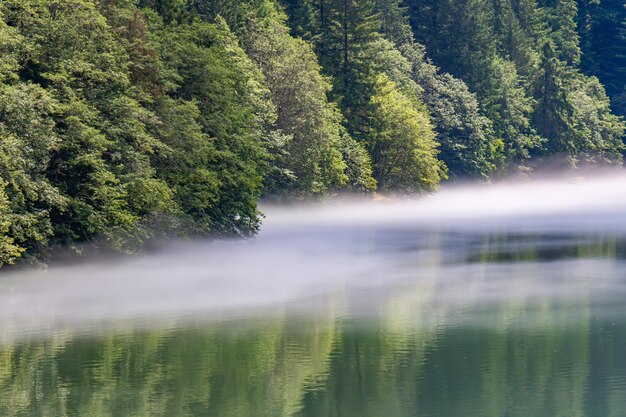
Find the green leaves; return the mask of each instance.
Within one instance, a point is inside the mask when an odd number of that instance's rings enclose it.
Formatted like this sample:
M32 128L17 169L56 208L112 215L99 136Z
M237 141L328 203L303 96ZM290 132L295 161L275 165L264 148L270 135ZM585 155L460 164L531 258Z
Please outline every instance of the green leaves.
M491 159L502 169L527 170L529 156L539 160L557 155L567 160L569 165L575 165L580 161L621 164L620 158L605 156L620 154L622 147L619 140L604 141L601 137L615 137L623 127L603 103L605 95L601 85L592 98L581 92L580 86L593 82L578 68L581 57L579 34L577 30L577 2L573 0L560 1L510 0L483 1L479 0L450 0L443 3L430 0L410 0L411 23L419 42L423 42L437 64L467 82L470 89L476 92L482 112L491 122L495 139L491 144L503 143L504 155ZM588 67L596 52L604 55L607 44L598 47L597 51L589 50L589 43L604 38L588 32L589 28L583 25L579 28L583 33L590 58L582 57ZM595 118L612 121L606 124L594 122L589 116L591 107L596 109ZM442 157L447 161L447 141L442 137ZM463 146L464 141L453 141L454 145ZM584 6L584 14L595 6ZM606 38L615 39L615 33L611 32ZM455 163L450 165L452 173L456 172Z
M155 102L154 110L166 127L156 126L155 135L172 150L156 158L158 173L174 189L177 203L193 225L187 234L205 234L212 232L227 234L249 234L257 229L259 220L256 206L267 165L267 149L271 140L269 129L275 119L275 111L263 75L239 46L237 40L222 19L216 25L198 22L157 30L156 48L160 56L163 71L171 81L166 92L167 97Z
M289 138L285 145L275 149L274 169L266 183L265 194L287 194L294 196L324 195L333 190L338 190L350 182L357 190L361 181L358 177L368 170L366 161L352 160L354 170L359 172L355 178L346 173L347 166L342 153L342 143L352 140L341 131L343 118L334 104L328 101L327 95L331 89L330 83L321 74L321 68L311 46L302 40L291 37L286 22L286 17L275 6L268 4L269 13L250 19L241 36L246 51L263 72L277 110L277 129Z
M0 85L0 176L4 201L3 218L3 235L20 248L19 253L27 249L37 252L45 251L48 239L52 234L50 210L61 210L67 205L67 199L45 177L52 152L58 147L58 138L54 131L54 124L50 117L56 110L57 104L47 92L38 86L30 84L19 84L14 86Z
M509 170L527 171L534 160L563 155L570 165L585 163L622 164L624 122L613 114L601 81L606 81L615 106L623 102L622 51L617 41L623 37L623 11L613 2L582 6L576 27L576 1L496 0L297 0L266 0L106 0L4 0L0 2L0 263L11 263L21 256L43 256L52 243L70 244L80 252L85 244L133 253L153 238L253 234L261 224L256 202L262 196L319 197L342 191L366 193L375 189L413 193L433 191L444 178L488 178ZM605 68L609 49L620 64L610 71ZM580 72L581 50L583 67L600 75L600 81ZM607 35L598 33L599 25L609 22Z
M428 114L422 109L417 108L397 87L386 75L380 75L376 81L374 93L371 99L371 108L368 119L372 121L368 126L369 139L367 146L371 153L374 169L374 176L381 190L408 192L431 191L437 188L439 181L446 176L446 167L436 157L438 145L435 140L435 133L430 123Z

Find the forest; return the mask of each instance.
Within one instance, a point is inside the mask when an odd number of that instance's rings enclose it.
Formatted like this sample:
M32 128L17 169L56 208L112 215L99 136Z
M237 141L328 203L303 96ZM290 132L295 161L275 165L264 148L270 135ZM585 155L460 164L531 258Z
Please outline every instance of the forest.
M215 236L249 236L258 231L262 219L258 201L319 199L340 193L357 194L383 193L418 194L433 192L444 181L472 180L487 181L511 175L529 175L544 165L572 168L594 165L622 166L626 108L626 7L618 0L43 0L0 0L0 265L45 260L59 246L80 255L89 247L125 253L138 252L154 241Z

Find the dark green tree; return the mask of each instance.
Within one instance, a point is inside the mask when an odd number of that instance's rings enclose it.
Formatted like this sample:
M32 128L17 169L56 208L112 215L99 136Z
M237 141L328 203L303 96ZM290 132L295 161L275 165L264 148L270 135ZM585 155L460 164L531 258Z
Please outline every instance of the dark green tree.
M585 72L597 76L605 87L607 94L611 97L614 109L621 115L626 115L626 104L624 90L626 83L626 9L622 0L610 0L596 1L580 0L578 4L579 14L578 26L581 38L582 60L582 67Z
M538 75L536 83L536 97L537 103L534 115L534 123L538 132L548 140L545 145L545 150L551 154L558 154L562 153L569 155L575 153L575 138L571 137L576 133L572 131L573 119L573 108L567 97L566 87L564 81L567 69L556 57L555 49L552 43L545 42L541 59L541 71Z

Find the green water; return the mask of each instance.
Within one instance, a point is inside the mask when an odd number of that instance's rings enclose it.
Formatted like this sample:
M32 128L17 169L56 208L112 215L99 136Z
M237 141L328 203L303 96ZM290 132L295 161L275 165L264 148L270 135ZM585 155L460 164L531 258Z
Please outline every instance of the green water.
M254 309L235 309L228 315L204 312L175 317L154 317L141 325L132 319L117 323L58 324L30 332L16 332L8 319L3 322L5 336L0 347L0 416L184 416L247 417L280 416L386 417L407 416L458 417L617 417L626 415L626 310L622 302L626 280L623 243L618 239L572 236L474 238L460 242L455 236L420 255L410 239L387 235L374 249L384 248L389 262L408 274L392 285L349 286L289 302L273 303ZM465 248L446 260L447 244Z

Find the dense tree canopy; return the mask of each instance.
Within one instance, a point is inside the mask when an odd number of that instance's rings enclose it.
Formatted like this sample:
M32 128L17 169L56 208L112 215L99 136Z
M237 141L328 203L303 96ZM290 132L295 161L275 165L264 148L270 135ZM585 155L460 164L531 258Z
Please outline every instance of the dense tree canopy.
M53 245L62 244L81 252L86 245L133 252L154 238L250 234L260 225L259 198L312 198L342 192L422 193L435 190L442 179L477 178L485 180L509 172L529 172L534 164L557 157L568 167L591 163L621 165L624 127L620 114L626 114L626 65L625 10L619 1L477 0L0 0L0 265L45 256Z

